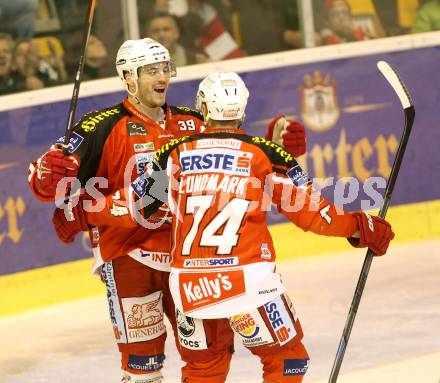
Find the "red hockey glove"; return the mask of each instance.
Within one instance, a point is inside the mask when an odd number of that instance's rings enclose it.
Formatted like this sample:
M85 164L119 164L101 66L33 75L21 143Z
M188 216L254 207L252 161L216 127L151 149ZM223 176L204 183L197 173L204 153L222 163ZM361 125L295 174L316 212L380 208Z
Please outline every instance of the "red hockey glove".
M381 256L385 254L390 242L394 237L394 232L393 232L390 224L385 220L376 216L371 216L364 212L356 212L352 215L357 219L360 234L360 238L348 238L348 240L352 246L359 248L366 247L370 248L376 256Z
M76 177L78 173L78 169L80 164L79 158L75 155L71 154L65 157L61 148L52 148L42 156L37 162L37 172L35 180L35 185L39 193L46 196L51 196L55 195L58 182L65 177Z
M83 199L80 199L77 205L71 209L68 210L67 214L71 220L67 220L66 215L64 209L56 208L53 215L52 221L57 235L60 240L65 243L70 243L74 241L76 235L80 232L89 230L89 226L86 219L85 213L82 206L83 202Z
M289 153L295 157L298 157L306 153L306 135L304 126L297 122L292 120L288 120L283 116L278 116L271 121L268 127L268 131L265 138L270 140L284 147Z

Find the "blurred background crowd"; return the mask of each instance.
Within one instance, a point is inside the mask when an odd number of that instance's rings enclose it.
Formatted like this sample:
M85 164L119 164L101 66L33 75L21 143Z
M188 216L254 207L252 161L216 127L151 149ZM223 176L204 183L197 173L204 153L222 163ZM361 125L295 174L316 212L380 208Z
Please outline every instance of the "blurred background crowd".
M125 39L149 36L157 40L169 49L177 67L187 65L302 48L306 46L304 42L303 25L311 22L301 18L304 1L296 0L97 0L93 28L86 54L84 80L115 76L114 61L118 47ZM72 82L76 73L81 47L83 29L89 0L0 0L0 95L58 85ZM420 32L426 32L440 29L440 0L313 0L313 36L311 46L334 44L387 37Z

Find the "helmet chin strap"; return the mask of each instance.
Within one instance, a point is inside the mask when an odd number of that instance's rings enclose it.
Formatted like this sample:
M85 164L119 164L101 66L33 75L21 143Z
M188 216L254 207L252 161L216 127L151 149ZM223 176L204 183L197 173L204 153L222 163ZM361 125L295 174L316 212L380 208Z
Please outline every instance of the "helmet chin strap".
M129 88L129 86L127 83L127 91L128 93L132 98L135 104L145 106L143 107L148 107L147 105L143 104L137 95L139 90L138 84L138 80L137 79L134 83L134 88L136 89L132 92Z

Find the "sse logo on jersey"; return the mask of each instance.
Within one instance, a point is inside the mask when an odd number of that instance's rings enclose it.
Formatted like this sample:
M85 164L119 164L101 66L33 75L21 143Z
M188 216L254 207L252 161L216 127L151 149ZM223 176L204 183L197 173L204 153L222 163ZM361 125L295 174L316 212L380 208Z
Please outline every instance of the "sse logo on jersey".
M182 153L180 160L183 174L192 174L212 172L227 174L249 176L250 174L250 165L253 155L253 153L234 150L222 149L211 149L209 150L194 150Z
M281 346L285 344L292 339L293 339L296 334L296 331L294 327L294 324L280 296L264 305L264 308L268 316L270 323Z

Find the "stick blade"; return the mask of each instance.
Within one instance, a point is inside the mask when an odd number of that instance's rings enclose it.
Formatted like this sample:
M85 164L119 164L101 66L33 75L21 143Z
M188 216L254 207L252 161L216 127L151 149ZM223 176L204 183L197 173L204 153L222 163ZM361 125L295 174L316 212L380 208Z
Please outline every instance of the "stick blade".
M387 62L383 61L378 61L377 66L380 71L392 87L398 96L401 102L404 109L406 109L414 105L406 87L396 72Z

